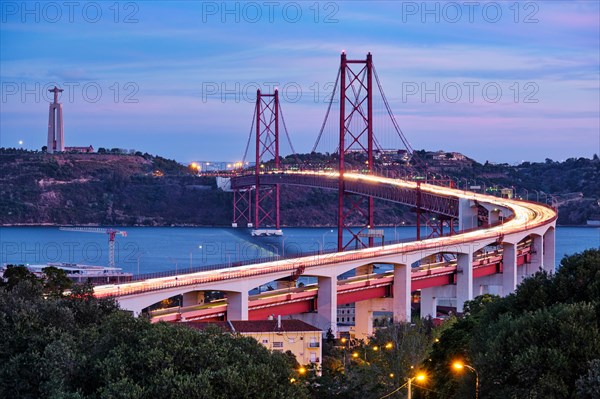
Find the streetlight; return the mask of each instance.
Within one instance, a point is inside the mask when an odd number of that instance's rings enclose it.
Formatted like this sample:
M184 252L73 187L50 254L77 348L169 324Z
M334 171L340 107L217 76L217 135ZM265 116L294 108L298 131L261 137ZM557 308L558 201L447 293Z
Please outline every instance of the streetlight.
M394 394L404 387L405 386L407 386L407 390L408 392L407 397L408 399L412 399L412 382L415 380L422 382L426 380L427 378L426 374L422 372L421 372L416 375L412 377L407 378L407 382L399 387L393 391L384 396L383 396L379 399L383 399L388 397ZM391 373L389 378L393 378L393 373Z
M333 233L333 229L332 229L327 232L326 232L322 235L322 239L321 252L322 253L324 252L325 240L325 236L329 233Z
M340 340L341 344L342 342L343 350L343 361L344 373L346 369L346 349L348 340L346 337L342 337Z
M140 257L145 254L147 253L143 251L141 251L137 253L137 274L139 277L140 273Z
M407 391L408 389L407 399L412 399L412 381L415 380L421 382L425 381L426 377L427 376L423 373L419 373L415 376L407 379Z
M277 247L273 244L266 244L269 246L273 248L274 250L275 257L278 258L279 256L279 252Z
M287 237L288 236L284 236L282 239L282 248L281 246L282 252L282 257L285 258L285 241Z
M465 368L469 369L470 371L474 372L474 373L476 377L476 387L475 385L476 391L475 390L476 395L476 399L478 399L479 385L479 378L478 373L475 368L471 366L460 361L455 361L452 365L453 368L458 371L462 371Z

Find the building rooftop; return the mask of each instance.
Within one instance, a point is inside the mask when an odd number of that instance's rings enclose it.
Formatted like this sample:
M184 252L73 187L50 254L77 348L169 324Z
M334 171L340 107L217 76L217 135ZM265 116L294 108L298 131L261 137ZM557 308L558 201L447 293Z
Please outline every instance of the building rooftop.
M190 327L202 330L212 325L216 326L228 332L237 333L251 333L274 332L282 331L291 332L322 332L322 330L300 320L281 320L281 328L278 328L278 320L254 320L252 321L230 321L208 322L192 322L184 323Z

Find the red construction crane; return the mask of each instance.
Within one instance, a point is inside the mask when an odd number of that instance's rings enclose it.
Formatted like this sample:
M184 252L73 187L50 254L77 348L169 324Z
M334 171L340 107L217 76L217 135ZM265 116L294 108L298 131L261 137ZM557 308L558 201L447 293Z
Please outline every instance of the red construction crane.
M127 234L126 231L122 231L110 228L95 228L73 227L60 227L59 230L66 231L82 232L91 233L97 233L108 234L109 238L109 267L115 267L115 260L114 253L115 239L116 235L120 235L126 238Z

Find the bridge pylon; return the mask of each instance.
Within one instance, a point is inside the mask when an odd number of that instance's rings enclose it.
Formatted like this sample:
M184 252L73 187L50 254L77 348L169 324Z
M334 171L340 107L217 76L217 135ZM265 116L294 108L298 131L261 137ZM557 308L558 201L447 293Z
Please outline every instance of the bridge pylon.
M257 90L255 125L256 132L255 171L255 178L254 201L248 199L252 213L251 218L254 227L253 235L281 235L280 224L280 184L268 185L260 183L260 174L265 172L266 167L263 162L273 160L275 169L279 169L280 165L279 148L279 98L277 89L271 94L262 93L261 89Z
M372 56L369 52L365 60L348 60L345 52L342 51L340 69L340 101L339 124L339 161L338 222L338 252L347 249L362 248L367 246L360 238L364 231L374 227L374 208L373 197L352 194L346 190L344 176L346 170L355 167L359 163L360 169L369 174L373 174L373 85L373 69ZM351 237L348 242L344 242L344 232L349 233ZM374 240L371 235L368 239L368 247L373 246Z

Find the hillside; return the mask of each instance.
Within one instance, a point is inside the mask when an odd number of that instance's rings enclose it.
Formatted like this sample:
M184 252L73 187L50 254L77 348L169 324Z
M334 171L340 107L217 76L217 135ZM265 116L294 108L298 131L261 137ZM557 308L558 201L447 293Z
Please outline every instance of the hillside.
M229 195L215 189L214 180L192 176L185 167L175 162L147 154L131 155L85 154L49 154L38 152L18 152L0 151L0 223L4 225L13 224L140 225L219 225L230 219L230 208L207 205L230 202Z
M232 193L217 190L215 178L195 176L188 168L176 162L148 154L53 154L10 149L0 149L0 225L38 225L42 224L184 226L227 226L232 220ZM585 224L588 219L600 216L600 162L596 156L592 159L570 159L564 162L525 163L515 166L504 164L480 164L471 160L454 162L449 158L426 160L430 170L438 172L429 174L428 178L451 179L462 188L467 185L479 185L494 190L504 187L513 187L517 196L559 204L559 224ZM281 215L283 224L293 226L317 226L336 225L337 192L284 186L281 189ZM376 202L375 220L377 224L414 223L414 213L405 207L383 202ZM300 155L304 162L313 158L322 163L322 154Z

